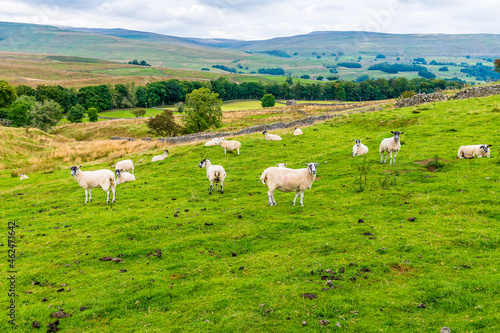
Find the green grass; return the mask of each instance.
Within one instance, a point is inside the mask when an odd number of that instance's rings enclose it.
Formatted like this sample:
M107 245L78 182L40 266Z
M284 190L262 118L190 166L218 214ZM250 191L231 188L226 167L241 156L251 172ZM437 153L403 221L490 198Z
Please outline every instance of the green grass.
M146 117L154 116L163 112L162 110L150 108L137 108L135 109L130 109L122 110L124 109L114 110L101 112L100 111L99 116L105 117L120 118L137 118L132 114L131 110L132 111L140 109L146 110L146 114L141 118Z
M90 72L98 74L103 74L115 76L166 76L165 73L157 69L148 67L140 68L139 67L129 68L121 68L101 70L95 70Z
M169 158L156 164L148 161L161 150L129 156L134 162L137 181L118 186L116 204L105 205L105 192L95 188L92 203L83 204L84 191L70 175L71 162L49 173L30 174L28 181L11 178L9 170L0 172L0 217L4 222L3 259L0 269L7 276L7 222L17 222L17 318L20 332L35 332L30 323L36 319L45 327L58 306L74 316L60 319L62 332L314 332L323 331L362 332L434 332L447 325L454 332L499 332L499 207L500 164L498 150L493 150L491 159L456 159L458 146L479 143L497 144L500 96L430 104L417 107L348 115L303 128L304 136L294 137L291 129L273 132L282 135L282 142L265 141L260 133L237 138L242 143L241 156L201 144L169 146ZM266 188L258 179L264 169L280 162L297 169L312 161L319 162L316 182L305 194L304 207L290 205L294 194L275 191L277 206L267 207ZM393 130L403 131L402 146L395 166L379 164L378 144ZM206 172L197 167L203 157L225 167L227 176L223 194L216 192L209 196ZM371 151L365 156L351 157L353 139L361 138ZM113 168L118 159L111 159L107 164L84 165L83 170ZM342 278L331 281L334 288L326 291L329 268ZM100 257L122 255L123 263L99 261ZM436 172L427 171L426 163L437 160L443 163ZM157 248L163 252L161 257L147 255ZM331 322L325 329L318 324L324 318ZM300 296L310 292L318 296L311 300ZM0 325L6 332L8 325L5 316ZM5 277L1 293L8 295Z

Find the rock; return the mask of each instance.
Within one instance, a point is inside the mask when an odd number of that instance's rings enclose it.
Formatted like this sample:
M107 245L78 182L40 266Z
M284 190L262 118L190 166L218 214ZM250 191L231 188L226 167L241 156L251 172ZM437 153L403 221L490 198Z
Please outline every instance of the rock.
M306 326L307 324L306 320L305 322L304 320L302 323L303 326Z
M448 327L443 327L440 329L440 333L451 333L451 329Z

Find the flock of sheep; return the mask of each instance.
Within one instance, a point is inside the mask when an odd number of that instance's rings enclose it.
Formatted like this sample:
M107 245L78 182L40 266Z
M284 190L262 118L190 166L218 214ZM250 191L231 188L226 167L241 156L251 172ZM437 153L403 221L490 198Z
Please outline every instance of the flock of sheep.
M261 182L268 186L267 198L270 206L276 205L273 191L278 190L282 192L296 192L292 203L294 206L298 196L300 195L300 205L303 206L304 192L311 188L316 176L316 169L319 163L306 163L307 168L299 169L286 168L286 164L278 164L274 167L270 167L264 170L260 178ZM110 190L113 194L113 202L115 202L115 191L116 185L135 180L133 160L125 160L117 163L115 167L115 173L106 169L95 171L82 171L80 167L75 166L71 167L71 174L85 190L86 203L92 200L91 189L100 186L107 194L107 203L109 203ZM400 136L405 132L391 131L393 136L382 140L379 149L381 156L380 164L385 162L390 155L390 165L395 165L396 157L401 148ZM207 159L203 159L199 164L199 168L206 168L207 177L210 182L209 195L213 190L214 182L216 191L219 183L221 193L223 193L223 184L227 174L221 165L214 165ZM489 145L481 145L461 146L458 151L458 158L490 157ZM224 137L213 139L205 143L205 147L219 145L224 149L224 154L228 151L236 151L240 154L241 143L237 141L227 141ZM355 140L352 156L367 154L369 150L366 145L361 144L361 140ZM273 141L281 140L280 136L264 131L265 139ZM163 160L168 157L169 150L165 150L163 155L153 156L152 162ZM302 135L303 131L299 128L294 128L294 135ZM25 175L21 174L21 179L28 179ZM385 160L382 158L386 153ZM88 200L88 193L91 199Z

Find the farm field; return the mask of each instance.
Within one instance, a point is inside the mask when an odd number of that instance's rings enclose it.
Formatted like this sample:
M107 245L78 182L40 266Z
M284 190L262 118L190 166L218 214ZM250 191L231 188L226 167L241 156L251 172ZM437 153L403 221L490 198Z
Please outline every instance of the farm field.
M3 250L6 258L8 223L16 224L16 320L22 332L38 332L31 324L36 320L44 327L56 319L49 316L59 310L70 315L59 319L61 332L299 332L437 332L446 325L453 332L499 332L499 205L500 167L498 150L500 111L500 96L426 104L415 107L345 115L303 128L304 136L292 136L293 129L272 132L282 135L283 141L265 141L260 133L234 138L242 143L240 154L223 152L222 147L204 147L202 143L178 145L147 143L142 147L106 140L80 143L59 134L44 134L36 130L28 137L24 129L0 128L3 145L0 173L0 216L4 226ZM286 162L290 168L300 168L311 162L319 163L316 180L304 196L304 207L290 205L294 194L275 191L276 207L267 206L267 187L258 180L264 168ZM84 204L84 191L70 175L70 166L83 164L82 170L112 169L117 161L130 158L134 161L137 181L118 185L115 204L105 204L106 193L95 188L92 203ZM197 166L204 157L225 167L227 174L223 195L218 191L209 195L206 171ZM401 149L394 166L379 163L378 143L396 130L403 132ZM483 143L492 145L492 158L456 159L458 146ZM85 126L109 126L109 133L119 133L122 120L72 125L84 132ZM371 149L366 156L350 156L356 138ZM0 263L3 293L7 294L7 259ZM49 163L51 168L29 173L31 163ZM150 163L152 157L167 149L170 157L157 163ZM30 179L19 181L18 173L26 173ZM7 319L0 323L1 330L8 330ZM99 260L108 256L119 262Z

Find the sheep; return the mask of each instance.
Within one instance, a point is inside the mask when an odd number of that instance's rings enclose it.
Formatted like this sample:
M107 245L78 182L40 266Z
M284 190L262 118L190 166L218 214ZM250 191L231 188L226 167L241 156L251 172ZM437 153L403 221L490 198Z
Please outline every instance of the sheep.
M162 155L158 155L153 157L151 161L153 162L158 161L159 161L163 160L168 157L169 150L168 152L168 150L164 150L164 154Z
M129 159L130 160L125 160L117 162L116 167L115 165L115 170L120 170L120 172L132 172L133 175L134 171L134 168L133 161Z
M379 151L381 155L381 159L380 163L383 164L382 163L386 163L386 160L390 152L390 165L394 164L395 166L395 162L396 156L399 151L401 147L401 142L400 144L399 136L405 132L394 131L390 131L395 135L393 137L387 138L382 140L380 146ZM384 162L382 162L384 152L387 152L386 158L385 158ZM394 152L394 157L393 159L392 153Z
M269 134L267 130L264 130L262 134L266 135L265 136L265 139L268 140L273 141L277 141L282 140L280 136L278 135L273 134Z
M274 164L279 168L285 168L287 164L285 163L277 163L279 164Z
M353 140L356 142L354 146L353 147L353 151L352 156L367 154L369 150L367 146L363 144L360 143L361 139L359 140Z
M215 141L219 139L220 138L215 137L217 138L210 139L212 140L206 142L205 145L206 147L211 146L215 146L217 145Z
M290 192L295 191L295 196L292 203L294 206L299 193L300 195L300 205L303 206L303 200L304 192L308 189L310 189L316 177L316 168L320 163L306 163L307 168L301 169L292 169L280 167L270 167L264 170L260 178L261 182L268 185L269 190L267 193L269 206L276 205L274 197L274 190L278 190L282 192Z
M220 183L221 193L223 193L223 183L225 179L226 175L226 173L223 167L219 165L212 165L210 161L208 159L204 159L200 162L199 167L201 168L206 167L207 177L210 182L210 186L209 193L210 196L213 189L213 183L215 180L216 186L216 191L217 189L217 183Z
M481 144L483 145L477 145L461 146L458 151L458 157L461 158L468 158L468 159L476 157L491 157L490 155L490 151L489 147L493 146L491 145Z
M81 167L73 166L71 168L71 175L74 176L80 186L82 186L85 190L86 203L88 202L87 195L87 191L90 196L90 203L92 200L91 194L92 188L101 187L107 194L107 199L106 203L109 203L110 188L113 194L113 198L112 202L115 203L115 190L116 186L115 175L112 171L106 169L102 169L97 171L81 171Z
M135 181L136 179L134 175L128 172L123 172L119 169L117 169L115 170L116 178L116 185L131 181Z
M303 135L303 131L299 128L297 126L294 130L293 134L296 135Z
M21 173L19 176L20 176L20 180L29 179L29 177Z
M241 146L241 143L238 141L225 141L225 138L223 137L220 139L216 139L215 143L223 148L226 155L226 150L232 151L237 150L239 156L239 150Z

